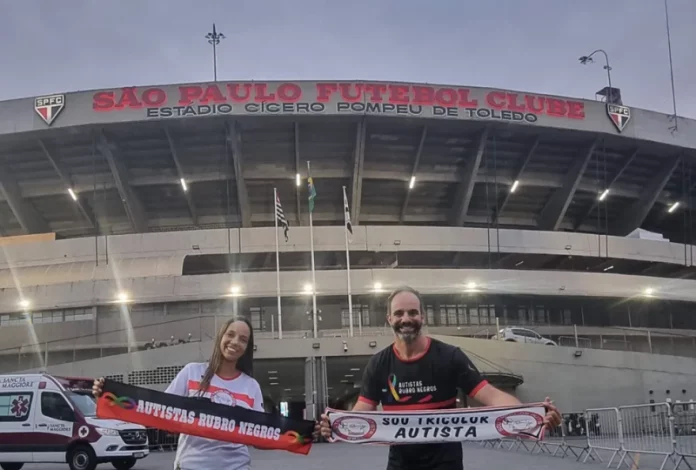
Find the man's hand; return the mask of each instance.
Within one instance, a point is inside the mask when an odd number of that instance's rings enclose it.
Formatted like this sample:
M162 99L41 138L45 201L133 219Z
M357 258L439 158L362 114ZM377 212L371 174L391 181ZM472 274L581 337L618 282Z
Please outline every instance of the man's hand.
M546 414L544 418L544 425L549 429L554 429L558 427L562 422L562 418L560 412L549 397L546 398L543 404L546 410Z
M319 439L320 436L325 438L330 442L334 442L334 439L331 437L332 433L330 424L328 416L322 413L320 421L316 423L315 428L313 433L315 441Z

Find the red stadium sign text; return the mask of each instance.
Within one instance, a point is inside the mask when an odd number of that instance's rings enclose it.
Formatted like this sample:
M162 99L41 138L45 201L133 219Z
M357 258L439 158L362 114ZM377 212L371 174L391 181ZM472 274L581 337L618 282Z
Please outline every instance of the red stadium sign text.
M236 115L257 114L388 114L409 116L507 120L534 123L541 117L572 119L585 119L584 102L529 94L493 90L401 84L343 82L283 82L279 83L232 83L141 88L133 87L95 93L93 97L93 110L102 112L145 110L148 118L161 118L224 114Z

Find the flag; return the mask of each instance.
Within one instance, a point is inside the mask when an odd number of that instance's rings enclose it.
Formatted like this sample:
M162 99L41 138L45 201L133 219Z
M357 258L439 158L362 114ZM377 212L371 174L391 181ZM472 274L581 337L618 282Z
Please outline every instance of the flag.
M310 213L313 213L314 209L314 202L316 195L316 190L314 184L313 179L310 175L308 178L308 184L309 198L308 196L309 204L309 209Z
M350 214L348 202L345 187L343 187L344 210L344 220L346 230L349 232L349 239L351 238L353 233L351 220L350 219Z
M288 240L289 224L284 214L280 200L278 195L276 194L275 208L276 216L279 225L283 227L286 243Z

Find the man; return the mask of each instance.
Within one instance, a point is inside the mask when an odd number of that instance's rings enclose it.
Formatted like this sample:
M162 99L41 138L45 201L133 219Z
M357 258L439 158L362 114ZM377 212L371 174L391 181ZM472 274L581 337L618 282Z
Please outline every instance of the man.
M447 409L456 407L457 388L484 406L505 406L522 404L516 398L494 387L481 377L480 373L460 348L444 343L421 334L424 313L422 299L417 291L407 286L393 291L387 302L387 319L395 334L394 343L371 358L364 372L361 393L352 411L375 411L380 402L384 411L402 411ZM463 470L463 454L461 442L448 443L405 445L395 445L390 447L387 470L429 469L436 470ZM544 422L548 427L555 428L561 423L560 413L547 397L545 403L547 411ZM315 430L328 439L332 436L330 425L327 415L322 415L322 420Z

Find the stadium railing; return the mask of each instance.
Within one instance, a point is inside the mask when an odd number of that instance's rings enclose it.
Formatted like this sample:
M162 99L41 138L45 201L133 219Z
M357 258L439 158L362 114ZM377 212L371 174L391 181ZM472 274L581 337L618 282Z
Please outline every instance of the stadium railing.
M696 402L668 402L588 409L582 413L564 414L564 421L562 425L548 433L545 440L535 441L511 438L482 442L482 446L497 449L526 452L564 458L572 455L577 461L602 463L607 459L607 468L658 468L662 470L671 462L674 470L684 467L693 469L692 463L696 461ZM654 456L653 460L646 460L647 456Z

